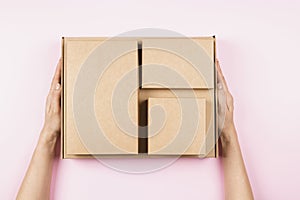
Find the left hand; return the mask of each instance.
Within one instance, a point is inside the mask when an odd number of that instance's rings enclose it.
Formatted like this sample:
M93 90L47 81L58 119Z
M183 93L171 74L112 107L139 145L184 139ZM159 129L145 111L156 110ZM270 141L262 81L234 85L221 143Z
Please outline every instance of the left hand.
M49 93L47 97L45 113L45 120L43 128L41 135L41 138L44 142L49 143L56 143L57 138L59 138L61 130L61 78L62 62L60 58L56 68L55 74L52 81L51 86Z

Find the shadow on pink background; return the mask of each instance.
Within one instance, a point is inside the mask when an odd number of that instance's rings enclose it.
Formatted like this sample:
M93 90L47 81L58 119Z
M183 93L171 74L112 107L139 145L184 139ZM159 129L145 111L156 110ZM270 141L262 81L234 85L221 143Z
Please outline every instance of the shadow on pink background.
M13 199L25 173L43 123L45 101L56 63L60 55L60 37L65 36L111 36L137 28L161 28L173 30L189 36L217 35L217 52L222 68L235 101L235 121L245 162L256 199L287 199L292 200L300 199L300 176L298 172L300 168L299 144L300 138L300 95L298 91L300 68L298 61L300 41L299 11L300 3L296 1L215 1L211 2L191 0L183 2L178 0L172 1L140 1L136 0L122 1L44 1L1 1L0 12L1 39L0 52L1 57L0 102L0 138L0 146L2 154L0 168L1 186L0 199ZM221 163L218 159L208 159L202 160L185 158L179 160L172 165L154 173L135 175L117 172L104 166L95 160L58 160L55 166L52 193L53 199L195 199L223 199L224 194Z

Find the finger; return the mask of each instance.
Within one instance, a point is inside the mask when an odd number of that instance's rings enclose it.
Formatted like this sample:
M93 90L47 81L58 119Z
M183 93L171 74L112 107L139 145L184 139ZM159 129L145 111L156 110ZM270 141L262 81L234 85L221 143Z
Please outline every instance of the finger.
M54 113L60 112L61 102L61 86L58 82L57 84L54 91L53 90L53 95L51 101L51 106L53 110Z
M47 98L46 111L48 113L54 113L60 111L60 107L61 93L61 86L58 82L56 86L54 89L51 89Z
M51 101L52 99L51 90L47 97L46 102L46 110L45 108L46 113L49 113L50 111L51 106L50 108L51 105Z
M227 93L229 91L228 88L226 81L221 70L221 69L218 59L216 62L216 66L218 79L217 79L219 83L221 83L224 88L224 89Z
M227 93L226 98L227 105L227 109L231 112L233 111L234 107L234 103L232 95L229 93Z
M55 89L57 87L57 83L60 83L61 81L61 76L62 64L62 60L60 59L56 67L56 70L52 80L51 87L51 89Z

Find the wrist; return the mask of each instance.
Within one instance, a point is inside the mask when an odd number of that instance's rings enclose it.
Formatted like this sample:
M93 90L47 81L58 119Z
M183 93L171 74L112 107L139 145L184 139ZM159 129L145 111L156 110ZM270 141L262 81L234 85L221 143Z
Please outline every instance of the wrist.
M222 131L221 129L221 133L220 135L221 139L222 139L229 142L234 139L236 139L237 136L235 127L233 123L231 123L223 127Z
M225 128L221 131L220 139L222 147L222 149L227 149L225 148L233 147L238 145L238 139L236 130L233 124Z
M59 137L59 134L54 132L51 132L44 128L43 128L40 135L37 146L36 150L40 152L47 153L45 154L51 155L55 155L56 144Z
M59 137L60 134L59 131L56 131L52 129L45 125L42 130L40 135L40 139L45 143L55 143Z

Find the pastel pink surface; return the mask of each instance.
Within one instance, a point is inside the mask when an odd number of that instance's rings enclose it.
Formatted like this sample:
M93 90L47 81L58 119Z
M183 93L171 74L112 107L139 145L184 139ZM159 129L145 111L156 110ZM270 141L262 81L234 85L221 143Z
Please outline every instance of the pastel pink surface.
M56 63L60 54L60 36L111 36L137 28L161 28L173 30L189 36L210 35L216 34L217 40L218 56L227 81L235 100L235 121L245 162L256 199L300 199L300 176L298 171L300 167L299 145L300 137L300 95L298 91L300 68L298 61L300 41L300 28L299 24L300 12L300 3L296 1L217 1L209 2L192 0L188 1L161 1L155 0L144 2L139 0L119 1L62 1L54 0L46 2L29 0L1 2L0 11L1 42L0 49L1 60L0 99L0 137L1 163L0 168L1 186L0 199L10 199L14 198L28 165L43 123L45 100ZM219 160L213 159L198 160L194 159L180 159L168 168L149 174L134 175L117 172L102 165L94 160L59 160L55 168L52 192L53 199L141 199L220 199L224 198L221 167Z

